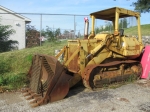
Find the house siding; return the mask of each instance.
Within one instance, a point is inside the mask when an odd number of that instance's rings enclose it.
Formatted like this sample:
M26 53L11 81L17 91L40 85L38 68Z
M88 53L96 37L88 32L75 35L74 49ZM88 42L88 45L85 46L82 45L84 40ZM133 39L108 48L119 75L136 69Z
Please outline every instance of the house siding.
M15 33L12 35L10 37L11 40L15 40L19 42L17 43L19 43L17 47L19 48L17 49L22 49L26 47L25 40L26 42L25 35L25 26L26 22L25 19L13 14L0 14L1 21L0 19L0 24L5 25L10 25L13 27L11 28L15 30ZM0 9L0 13L8 13L7 11Z

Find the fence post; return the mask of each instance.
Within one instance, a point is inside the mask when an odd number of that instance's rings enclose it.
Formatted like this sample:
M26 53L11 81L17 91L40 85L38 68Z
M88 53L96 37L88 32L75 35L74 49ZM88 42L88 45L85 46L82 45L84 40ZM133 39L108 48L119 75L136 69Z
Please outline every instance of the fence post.
M42 37L41 39L42 35L41 32L42 34L42 14L39 16L41 16L40 23L40 47L41 45L41 41Z

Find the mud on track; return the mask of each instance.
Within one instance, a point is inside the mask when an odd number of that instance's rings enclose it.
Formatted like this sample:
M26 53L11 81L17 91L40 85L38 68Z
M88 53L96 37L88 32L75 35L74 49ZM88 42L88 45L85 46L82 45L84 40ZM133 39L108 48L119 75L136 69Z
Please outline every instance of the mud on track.
M141 80L134 83L124 85L115 89L97 89L93 91L85 88L81 85L77 87L71 89L66 98L60 101L41 106L35 108L31 108L29 104L29 101L25 100L25 99L20 92L9 92L1 93L0 96L0 112L112 112L150 112L150 81L142 80Z

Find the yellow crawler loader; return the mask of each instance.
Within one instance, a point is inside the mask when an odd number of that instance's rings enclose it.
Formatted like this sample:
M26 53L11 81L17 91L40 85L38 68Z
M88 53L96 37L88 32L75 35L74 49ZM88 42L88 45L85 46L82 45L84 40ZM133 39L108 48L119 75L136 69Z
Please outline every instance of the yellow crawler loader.
M126 80L132 76L139 78L142 72L142 68L140 63L137 59L141 54L144 46L142 43L141 35L140 22L140 13L117 7L112 8L96 12L90 14L92 21L91 33L92 34L88 35L88 19L85 19L85 34L84 39L68 40L68 45L64 46L64 47L55 57L46 55L34 55L32 62L32 65L28 73L30 80L30 87L24 90L24 96L28 96L27 99L34 99L30 102L33 107L63 99L67 94L70 88L76 84L82 79L84 86L91 89L101 87L105 84L109 84L114 82ZM123 34L123 30L119 30L119 18L123 18L125 17L135 17L137 21L138 33L138 38L134 37L127 36ZM113 23L114 31L112 34L108 33L100 33L95 36L95 19L100 19L109 21ZM61 63L57 60L63 53L63 62Z

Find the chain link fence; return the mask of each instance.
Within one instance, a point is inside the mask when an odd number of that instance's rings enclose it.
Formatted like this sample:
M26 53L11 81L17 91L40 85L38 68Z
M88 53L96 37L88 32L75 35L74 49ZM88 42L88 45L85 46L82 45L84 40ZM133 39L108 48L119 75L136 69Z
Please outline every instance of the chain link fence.
M89 15L85 15L69 14L55 14L37 13L4 13L7 14L20 14L30 19L31 21L31 23L27 24L33 26L36 30L40 32L40 37L43 37L42 31L45 31L49 29L50 31L55 32L58 28L60 31L59 36L56 37L59 39L74 39L83 37L84 33L84 18L87 17L89 18L89 31L90 33L91 25L91 20ZM128 28L132 27L137 26L136 19L132 17L128 17L130 18L126 18L126 22L125 24L123 19L120 19L119 21L119 27L122 29ZM108 21L101 20L101 21L96 19L95 24L95 28L103 28L108 27L107 31L110 33L113 33L113 27L112 22ZM150 41L146 38L148 37L142 37L144 38L143 41ZM100 32L99 30L95 30L95 32L96 34ZM10 17L9 19L11 19ZM134 33L133 35L135 35Z
M34 26L39 32L40 30L40 32L49 28L49 30L53 31L57 31L55 30L60 29L60 34L63 39L63 37L67 38L70 38L79 37L83 36L84 28L84 17L88 17L89 19L89 16L87 15L81 15L65 14L43 14L45 13L41 14L23 14L23 13L21 14L31 19L31 23L28 25ZM42 33L39 35L42 36Z

